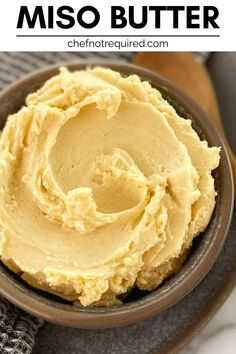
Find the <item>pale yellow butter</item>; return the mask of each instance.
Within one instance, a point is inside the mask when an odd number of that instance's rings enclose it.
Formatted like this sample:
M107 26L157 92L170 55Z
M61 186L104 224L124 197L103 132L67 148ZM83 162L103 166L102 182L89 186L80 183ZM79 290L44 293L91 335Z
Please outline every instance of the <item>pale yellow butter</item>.
M111 70L100 67L72 73L63 67L58 75L47 81L41 89L27 97L27 105L17 113L9 117L0 139L0 255L3 262L13 270L21 273L23 278L32 285L84 305L110 305L119 301L119 295L126 293L136 284L139 288L150 290L156 287L169 275L177 271L184 258L185 250L189 248L193 238L205 229L210 220L215 204L214 180L210 173L219 165L219 147L209 147L205 141L201 141L191 126L191 122L180 117L171 105L164 100L160 93L134 75L125 78Z

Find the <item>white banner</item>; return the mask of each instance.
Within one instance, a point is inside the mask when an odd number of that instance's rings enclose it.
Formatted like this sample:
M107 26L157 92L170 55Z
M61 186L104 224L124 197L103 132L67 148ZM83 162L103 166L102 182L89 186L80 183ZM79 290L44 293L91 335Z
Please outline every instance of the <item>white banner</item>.
M236 42L235 38L236 28L235 14L236 10L236 2L232 1L212 0L174 0L170 1L142 0L104 0L99 2L84 0L8 0L1 3L0 20L0 32L1 36L0 51L176 51L236 51Z

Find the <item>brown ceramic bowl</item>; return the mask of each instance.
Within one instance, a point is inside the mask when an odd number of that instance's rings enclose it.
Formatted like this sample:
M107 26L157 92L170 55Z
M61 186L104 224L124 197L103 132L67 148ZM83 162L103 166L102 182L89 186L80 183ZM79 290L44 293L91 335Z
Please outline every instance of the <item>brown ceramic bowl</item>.
M222 140L218 132L204 112L194 101L171 82L164 78L152 72L133 65L110 62L95 62L88 61L65 65L71 70L81 69L88 65L92 66L97 65L107 66L124 74L135 73L161 91L162 95L172 104L181 116L192 120L193 126L200 136L208 141L209 145L222 146L220 166L214 173L216 189L218 193L216 206L210 223L205 232L194 240L191 251L181 270L176 275L171 277L155 290L149 293L134 289L123 304L119 306L104 308L79 308L57 297L33 288L24 283L19 276L15 275L0 262L0 291L2 295L21 308L35 315L52 322L68 326L85 328L106 327L125 325L158 313L173 305L191 291L203 278L213 265L225 241L231 220L233 204L233 186L232 175L228 157ZM8 115L17 111L24 103L27 94L37 89L48 79L58 72L58 66L53 66L32 74L13 84L0 94L0 126L3 127Z

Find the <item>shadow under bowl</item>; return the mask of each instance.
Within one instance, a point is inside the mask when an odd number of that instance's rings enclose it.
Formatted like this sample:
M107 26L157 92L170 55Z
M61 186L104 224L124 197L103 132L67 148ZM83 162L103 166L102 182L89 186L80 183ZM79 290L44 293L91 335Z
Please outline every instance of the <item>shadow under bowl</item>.
M26 284L18 275L13 273L0 262L0 293L10 301L26 311L49 321L63 325L84 328L103 328L129 324L161 312L176 303L186 295L203 279L214 263L222 248L227 235L232 215L233 205L233 182L229 159L222 140L218 132L200 106L174 84L161 76L137 66L131 64L97 61L88 61L69 64L63 64L73 71L82 69L88 66L99 66L108 67L125 75L136 74L142 79L149 81L151 85L159 90L163 96L176 110L179 115L187 119L191 119L194 128L202 139L208 140L209 146L222 146L220 165L214 173L215 185L218 194L215 209L211 221L204 233L195 238L189 255L180 271L166 280L161 286L151 292L141 291L134 288L122 305L112 307L88 308L77 307L58 297L33 288ZM26 96L40 87L48 79L58 73L59 64L36 72L16 82L0 93L0 129L4 126L8 115L16 112L24 105Z

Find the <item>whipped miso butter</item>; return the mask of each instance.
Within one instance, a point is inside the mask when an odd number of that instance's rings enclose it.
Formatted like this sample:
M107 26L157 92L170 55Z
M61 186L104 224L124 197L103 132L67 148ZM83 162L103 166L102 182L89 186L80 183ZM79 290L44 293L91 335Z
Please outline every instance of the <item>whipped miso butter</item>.
M120 74L109 69L99 67L71 73L63 67L59 74L47 81L41 89L27 97L25 107L9 117L0 139L0 259L11 269L21 275L23 279L33 286L85 305L109 305L119 302L119 295L124 294L136 284L140 289L151 290L159 285L165 278L179 269L194 237L204 231L210 220L214 207L216 194L211 173L219 164L219 147L209 147L206 141L201 141L191 126L191 122L180 117L169 103L163 99L160 93L147 82L142 82L136 74L124 78Z

